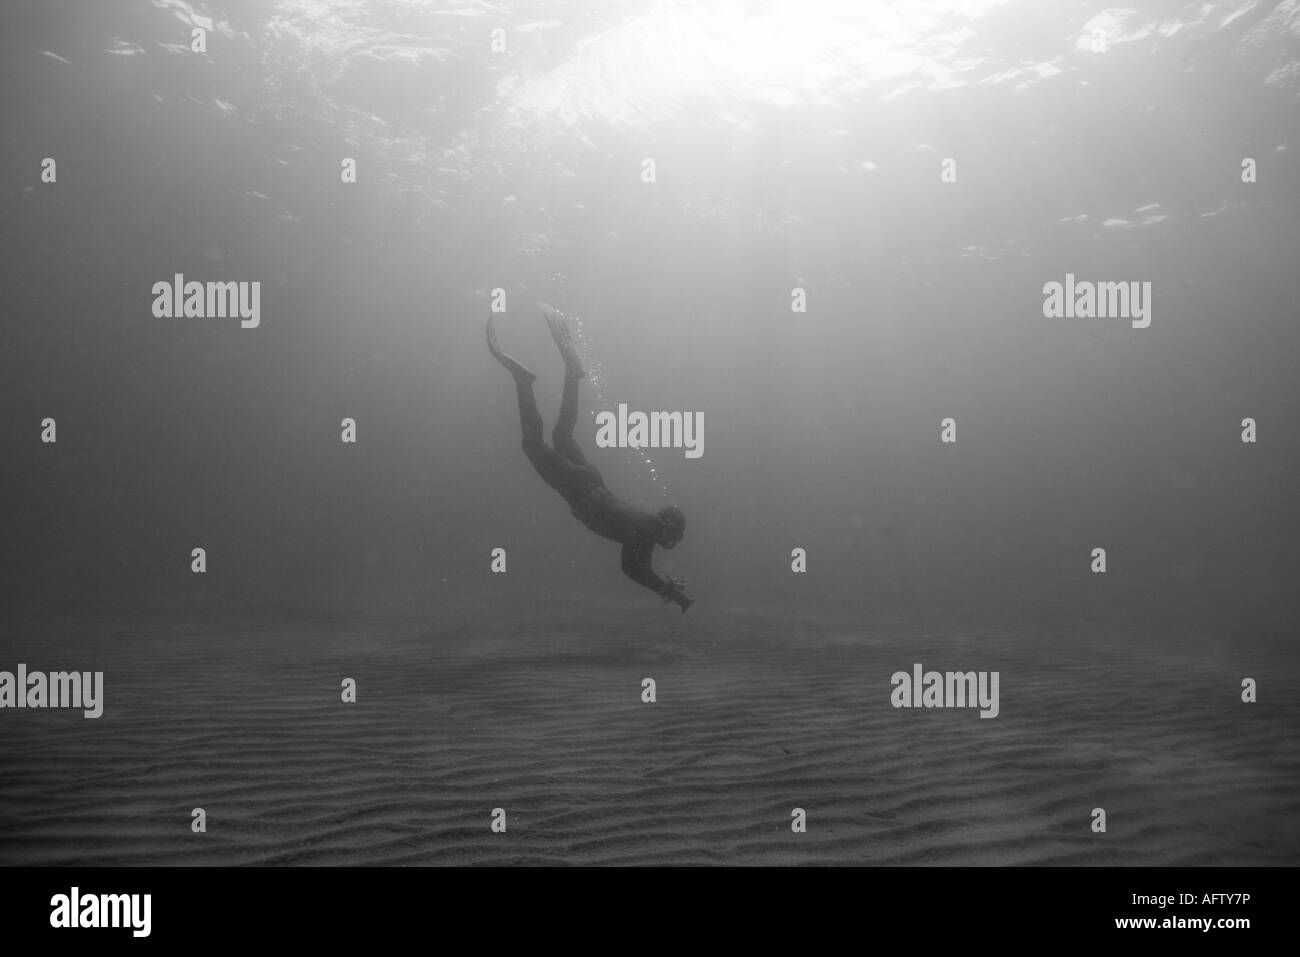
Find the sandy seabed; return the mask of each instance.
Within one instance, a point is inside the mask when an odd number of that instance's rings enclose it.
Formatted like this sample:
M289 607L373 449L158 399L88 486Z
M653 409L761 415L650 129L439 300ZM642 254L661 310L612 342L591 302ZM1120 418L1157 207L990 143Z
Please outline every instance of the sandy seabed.
M84 619L0 633L1 669L104 671L105 715L88 721L77 711L8 711L0 714L0 861L4 864L923 864L1240 865L1300 863L1300 655L1284 637L1241 639L1226 658L1220 641L1083 628L1053 635L983 631L925 635L900 623L845 624L747 611L692 611L689 616L650 616L631 626L614 616L541 611L527 617L426 620L149 621ZM893 709L890 676L916 662L933 669L1000 671L1000 715L980 720L977 710ZM1248 674L1259 683L1259 703L1242 704L1239 681ZM1107 811L1106 834L1090 830L1094 806ZM339 699L344 677L357 681L357 703ZM807 811L807 833L791 832L794 807ZM206 810L207 833L191 832L191 811ZM641 701L644 677L657 681L657 702ZM496 807L506 810L506 833L489 828Z

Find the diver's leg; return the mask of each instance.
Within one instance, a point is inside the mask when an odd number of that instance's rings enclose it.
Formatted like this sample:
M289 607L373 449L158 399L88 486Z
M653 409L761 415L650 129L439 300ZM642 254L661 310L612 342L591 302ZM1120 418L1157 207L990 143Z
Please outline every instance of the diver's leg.
M538 437L534 438L526 432L522 445L526 456L544 481L567 501L572 502L584 495L596 485L603 484L598 472L593 467L571 461L562 453L540 441L540 421L537 422Z
M557 451L576 464L581 465L589 465L573 434L576 424L578 404L579 379L566 374L562 400L558 417L552 433L552 443Z
M567 499L581 492L587 479L577 464L568 460L564 454L546 445L543 439L543 422L534 397L532 381L517 374L515 378L522 431L522 448L527 458L546 483Z
M573 436L577 413L578 379L566 376L560 413L553 434L553 448L543 446L546 461L539 463L533 452L526 450L535 466L547 482L568 500L585 494L595 487L604 485L603 478L597 469L588 463Z
M524 446L526 450L531 446L544 446L543 435L543 422L534 396L532 382L518 374L515 379Z
M493 317L487 322L487 342L492 355L511 373L515 380L522 432L522 447L531 464L546 482L568 500L584 493L595 483L600 484L600 474L581 457L581 451L572 439L572 431L576 421L577 397L577 379L566 376L565 397L560 415L568 421L567 430L561 433L579 458L573 461L564 453L546 445L543 440L543 424L532 389L537 375L500 349L495 333Z
M512 357L506 354L500 349L495 333L493 317L489 317L487 325L487 341L490 352L512 375L515 381L519 411L523 436L523 445L531 460L533 456L530 450L537 447L545 448L543 437L543 422L533 392L533 383L537 376Z
M553 445L562 454L577 465L588 465L586 458L573 436L578 410L578 384L586 374L573 344L571 334L563 317L549 305L539 304L554 340L564 360L566 372L563 394L560 410L552 435Z

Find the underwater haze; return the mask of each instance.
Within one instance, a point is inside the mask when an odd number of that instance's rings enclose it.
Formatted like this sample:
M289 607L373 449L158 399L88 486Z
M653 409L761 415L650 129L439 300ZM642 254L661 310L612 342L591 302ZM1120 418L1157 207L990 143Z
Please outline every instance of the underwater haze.
M1300 863L1296 761L1300 537L1296 492L1300 274L1300 5L1290 1L1148 2L1122 9L1066 0L747 2L19 2L0 13L3 288L0 669L103 671L104 714L1 710L0 863ZM524 457L514 384L484 344L490 314L504 350L533 369L548 441L565 373L537 303L563 310L587 367L575 437L614 493L651 512L676 504L688 523L680 546L653 554L658 574L683 578L694 605L682 613L623 575L618 546L585 529ZM914 665L1002 674L997 717L891 704L892 676ZM599 446L598 415L619 408L697 415L702 450ZM185 281L260 283L259 319L158 316L154 285ZM1048 317L1047 285L1080 281L1148 284L1148 319ZM189 808L209 805L217 840L189 841ZM1088 824L1095 805L1114 809L1104 840ZM789 832L793 806L810 808L808 834ZM496 805L512 815L506 836L488 829Z

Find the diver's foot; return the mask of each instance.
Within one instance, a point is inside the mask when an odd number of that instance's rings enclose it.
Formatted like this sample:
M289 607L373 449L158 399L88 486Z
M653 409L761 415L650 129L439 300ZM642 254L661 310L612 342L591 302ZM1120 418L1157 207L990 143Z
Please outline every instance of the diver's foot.
M567 377L577 379L585 378L586 374L572 341L571 333L564 319L556 309L544 303L538 303L539 307L543 313L553 338L564 359Z
M536 379L536 375L519 361L506 354L500 349L497 339L494 326L494 316L489 315L486 332L488 348L495 359L509 371L517 380L521 379L530 384Z

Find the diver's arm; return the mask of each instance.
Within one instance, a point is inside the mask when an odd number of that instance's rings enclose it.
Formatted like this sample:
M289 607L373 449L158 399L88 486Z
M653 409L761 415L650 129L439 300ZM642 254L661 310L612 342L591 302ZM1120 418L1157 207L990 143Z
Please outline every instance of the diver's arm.
M664 602L674 601L684 612L694 601L686 597L683 591L684 582L674 578L664 579L655 574L651 566L651 556L654 544L637 538L624 544L621 559L622 569L626 575L634 581L656 592Z
M669 583L655 574L651 565L652 543L635 539L624 543L621 554L621 567L625 575L635 582L663 596Z

